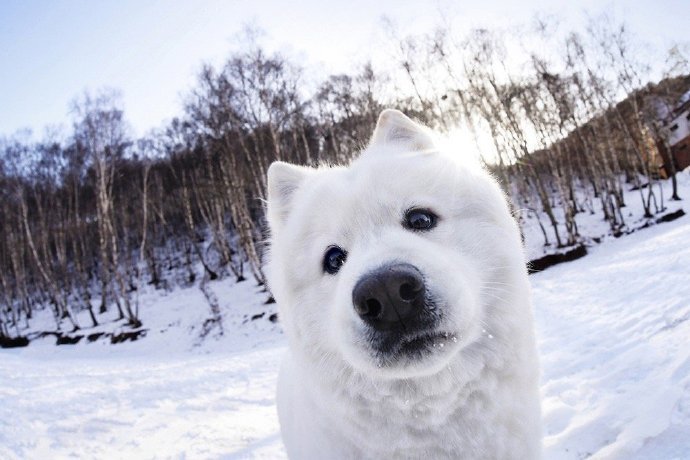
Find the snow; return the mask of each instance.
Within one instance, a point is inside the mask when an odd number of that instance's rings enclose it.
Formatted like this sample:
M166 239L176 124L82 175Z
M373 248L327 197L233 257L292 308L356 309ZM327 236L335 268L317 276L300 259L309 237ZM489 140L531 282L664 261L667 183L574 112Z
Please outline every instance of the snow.
M224 335L213 330L204 341L199 338L200 326L211 311L198 287L178 290L167 296L153 293L142 299L142 321L149 330L145 338L116 345L103 341L57 346L53 337L33 342L27 348L0 350L0 459L83 458L284 458L274 406L275 379L284 344L280 328L267 318L276 305L263 305L268 295L250 281L236 284L224 281L210 284L226 315ZM251 314L267 311L262 318L250 322Z
M237 284L224 280L209 283L225 315L223 335L217 329L200 339L201 325L211 312L198 286L176 290L169 294L150 292L141 297L141 313L147 336L134 342L111 345L106 340L55 347L53 337L35 341L25 348L0 350L0 459L87 457L92 458L284 458L274 400L275 380L286 344L278 326L267 318L276 305L263 305L267 294L250 281ZM531 276L541 359L546 459L690 459L690 253L690 216L654 226L617 239L610 237L590 248L590 255ZM690 175L679 177L684 206L690 198ZM265 316L252 321L250 317L265 310Z
M223 455L242 459L251 452L251 458L274 458L282 455L273 397L276 364L281 350L273 346L239 353L215 353L209 356L192 355L167 357L110 357L106 360L87 358L68 353L59 359L47 360L11 356L3 360L0 373L4 382L0 394L4 403L0 411L0 458L134 458L173 457L208 458Z
M607 458L654 458L663 459L690 457L690 307L690 221L685 217L675 222L656 226L594 248L586 258L557 266L532 276L543 375L542 382L546 455L547 459Z

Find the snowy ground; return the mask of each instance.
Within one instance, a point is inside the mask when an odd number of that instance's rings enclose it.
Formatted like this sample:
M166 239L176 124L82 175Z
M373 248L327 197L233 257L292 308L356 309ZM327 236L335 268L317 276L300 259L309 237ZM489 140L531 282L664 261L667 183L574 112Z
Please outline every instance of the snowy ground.
M175 291L172 295L151 294L142 300L142 318L149 335L137 342L111 345L104 341L56 347L51 337L21 349L0 350L0 458L283 458L274 404L274 388L278 366L285 344L278 327L265 316L250 322L246 317L273 307L262 305L266 295L248 281L234 286L228 280L210 284L226 315L224 335L213 332L203 341L199 339L199 326L210 313L198 287ZM532 276L539 342L543 371L542 384L545 425L545 459L688 459L690 450L690 215L673 222L659 225L591 248L588 256ZM686 202L690 204L690 182L683 177Z
M284 349L283 337L279 327L267 318L274 305L263 305L267 295L249 281L234 285L224 281L210 284L226 314L224 335L212 330L205 340L199 339L200 326L209 315L208 306L199 288L181 289L168 296L155 294L143 299L142 320L148 330L146 338L113 346L107 341L56 346L54 337L32 342L27 348L0 350L0 459L95 458L284 458L274 407L274 390L277 368ZM251 315L266 311L261 318L251 321Z
M690 459L690 314L690 218L686 216L677 221L642 231L594 248L589 256L570 263L559 265L532 276L542 369L542 385L547 459L575 459L588 457L604 459Z

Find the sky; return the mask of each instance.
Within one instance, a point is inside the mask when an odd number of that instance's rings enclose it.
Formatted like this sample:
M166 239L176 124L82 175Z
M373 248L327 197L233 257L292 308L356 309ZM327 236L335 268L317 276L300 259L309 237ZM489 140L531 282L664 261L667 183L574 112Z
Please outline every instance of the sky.
M403 35L429 31L441 21L452 21L454 28L489 27L507 27L530 20L535 14L560 16L567 23L584 22L585 12L594 15L606 10L628 23L641 39L662 50L674 42L690 40L687 27L690 5L688 0L626 1L482 0L439 0L423 1L393 0L306 1L232 0L1 0L0 5L0 137L27 128L39 134L48 126L70 125L70 102L84 91L111 87L121 91L126 115L135 135L142 135L182 112L184 96L193 87L197 73L204 62L216 65L238 47L238 38L247 24L265 31L260 42L269 49L282 52L318 76L341 72L354 72L363 61L386 59L382 46L386 36L382 18L388 17Z

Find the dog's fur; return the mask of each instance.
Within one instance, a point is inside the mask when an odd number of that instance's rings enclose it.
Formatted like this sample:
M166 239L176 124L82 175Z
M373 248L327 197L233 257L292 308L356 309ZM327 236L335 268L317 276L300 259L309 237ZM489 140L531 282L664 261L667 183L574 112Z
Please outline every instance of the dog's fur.
M529 287L519 231L498 184L477 164L460 160L461 152L439 151L432 133L394 109L382 112L369 145L349 167L307 168L276 162L268 170L268 217L271 237L266 269L270 288L278 303L280 316L290 347L279 376L277 404L283 439L289 456L296 459L371 458L409 458L532 459L540 457L541 433L537 358ZM418 268L442 316L438 329L446 333L423 355L389 359L372 349L368 327L353 309L353 287L362 275L388 262L406 262ZM427 232L412 232L401 224L405 211L413 206L431 209L438 215L438 226ZM347 260L337 274L324 273L322 261L327 247L336 244L347 251Z

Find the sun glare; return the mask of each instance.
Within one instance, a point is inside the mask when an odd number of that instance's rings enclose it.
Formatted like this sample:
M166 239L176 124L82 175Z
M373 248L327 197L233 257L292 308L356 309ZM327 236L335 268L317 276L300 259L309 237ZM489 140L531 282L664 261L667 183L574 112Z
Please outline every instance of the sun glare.
M474 133L464 125L460 125L452 128L446 133L442 134L439 140L440 146L444 149L452 152L465 158L470 158L474 160L482 160L487 163L492 164L497 162L498 160L490 137L482 131L478 130Z

